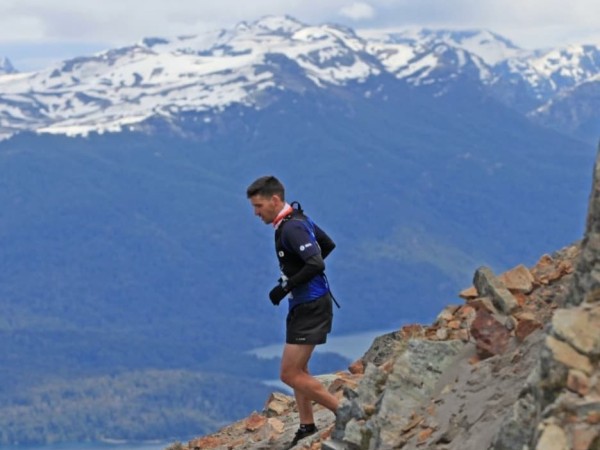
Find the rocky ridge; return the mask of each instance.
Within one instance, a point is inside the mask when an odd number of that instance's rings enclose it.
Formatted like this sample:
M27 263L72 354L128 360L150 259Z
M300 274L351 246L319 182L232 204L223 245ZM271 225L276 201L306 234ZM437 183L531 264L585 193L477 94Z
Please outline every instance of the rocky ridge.
M377 338L368 351L346 371L322 377L323 381L342 401L337 417L317 405L316 416L319 433L303 440L296 447L314 450L371 449L551 450L599 450L600 446L600 277L600 157L597 161L586 234L582 241L541 257L534 267L518 266L498 276L486 267L479 268L474 275L473 286L460 293L465 302L447 306L430 325L408 325L395 332ZM230 450L287 449L297 426L297 414L293 398L280 393L273 393L266 403L264 409L213 434L170 446L169 450L225 449Z

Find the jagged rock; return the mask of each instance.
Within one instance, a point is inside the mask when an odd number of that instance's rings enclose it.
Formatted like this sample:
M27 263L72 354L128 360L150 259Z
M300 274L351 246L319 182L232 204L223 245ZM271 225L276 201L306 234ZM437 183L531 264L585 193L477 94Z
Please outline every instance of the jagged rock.
M600 448L599 426L588 423L589 413L595 414L600 412L600 403L598 393L594 392L600 376L598 361L600 354L600 324L599 319L600 289L600 151L596 161L592 191L586 229L576 270L572 277L573 283L564 303L570 309L562 309L555 312L546 342L546 349L542 352L539 365L539 376L528 385L537 392L538 409L544 413L537 416L542 426L542 433L533 440L533 449L560 449L595 450ZM554 264L560 271L569 271L569 265L563 260L560 264ZM548 266L553 262L545 258L544 265Z
M446 322L451 321L454 319L454 315L456 312L460 307L460 305L447 305L442 312L438 315L435 323L438 323L444 321Z
M473 286L470 287L463 290L459 293L459 297L460 297L466 300L477 298L479 295L476 288Z
M594 169L594 177L591 194L590 193L588 214L585 235L581 247L581 254L577 264L577 269L574 275L573 287L567 303L574 305L578 305L583 302L594 303L600 301L600 272L598 268L600 261L600 144L599 146L599 151Z
M401 336L400 332L391 332L376 338L371 345L365 354L362 359L364 364L371 363L377 365L381 364L388 359L396 351L396 344L401 340Z
M552 353L552 359L557 362L569 368L576 369L581 371L588 375L591 375L593 368L591 361L586 356L579 353L572 347L568 344L557 339L549 335L546 340L546 346Z
M517 324L515 330L515 335L517 339L521 342L534 331L543 327L542 323L538 321L532 313L523 313L516 316Z
M573 272L573 264L569 261L558 261L546 254L542 256L535 266L532 268L531 272L537 284L546 285L551 283L561 278L565 275Z
M478 292L482 296L489 296L494 304L494 306L504 313L509 314L518 308L519 304L515 298L506 287L503 282L496 278L491 270L486 267L480 267L476 272L474 278L474 284Z
M569 293L568 285L580 275L572 273L573 259L581 253L577 244L540 259L530 272L522 265L496 278L488 268L480 268L474 276L477 298L468 295L464 306L451 305L441 312L432 326L410 325L376 339L367 353L352 365L352 372L320 377L330 391L343 398L334 424L332 414L320 406L314 409L319 432L300 443L296 448L314 450L385 450L395 448L406 450L529 450L559 448L578 450L600 450L600 377L598 343L600 292L586 292L578 309L556 310L558 306L574 304L568 297L577 294L575 288ZM288 447L298 422L294 398L274 393L265 406L264 415L257 414L201 440L192 441L184 450L192 450L194 442L204 449L233 450L278 450ZM585 267L592 271L594 261L589 258Z
M568 443L567 438L563 430L558 426L553 424L549 424L544 428L541 436L535 449L538 450L570 450Z
M596 450L600 449L600 430L587 427L588 428L581 428L577 429L573 434L572 450Z
M365 364L363 360L359 359L351 364L348 368L348 369L351 374L364 374L365 368Z
M399 443L396 431L399 427L405 426L409 420L405 413L417 407L421 402L426 400L433 390L440 376L458 354L465 345L459 341L452 341L440 342L416 340L412 340L408 342L406 351L397 357L394 368L387 381L379 406L378 412L369 422L373 429L373 442L384 447L392 447Z
M468 305L472 307L476 310L484 309L491 313L496 315L500 313L493 303L490 297L480 297L474 300L469 301Z
M502 274L498 277L500 281L504 283L505 287L512 292L518 292L526 294L530 293L533 289L535 280L530 271L522 264Z
M269 397L266 402L264 409L267 417L279 416L283 414L291 409L295 402L293 397L277 392L273 392Z
M530 391L527 391L522 393L519 399L514 405L501 424L499 430L496 434L490 450L511 450L525 448L524 446L531 438L535 424L537 411L535 400Z
M449 335L449 333L448 329L444 328L441 328L436 331L436 338L439 340L444 340L448 339Z
M327 440L322 443L321 450L354 450L357 448L349 444L335 440L329 439L331 440Z
M555 312L552 322L552 332L560 339L568 343L580 352L591 357L600 357L600 303L596 304L584 304L581 308L573 309L562 309Z
M251 431L255 431L264 426L267 422L267 417L260 415L257 413L253 413L250 417L245 420L245 426L246 430Z
M571 369L568 373L566 387L570 390L584 396L589 393L590 383L590 378L586 374L579 370L575 369Z
M508 347L510 336L510 331L493 315L484 309L479 309L471 327L471 334L475 340L478 352L478 356L483 359L504 353Z

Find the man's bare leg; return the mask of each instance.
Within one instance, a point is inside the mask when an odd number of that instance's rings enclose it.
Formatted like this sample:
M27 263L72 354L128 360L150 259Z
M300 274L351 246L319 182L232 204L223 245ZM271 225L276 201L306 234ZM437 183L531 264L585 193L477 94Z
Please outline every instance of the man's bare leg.
M313 414L312 401L305 396L299 391L294 389L294 394L299 414L300 422L302 424L307 424L314 423L314 418ZM307 364L304 368L304 372L309 375L309 373Z
M301 423L312 423L312 408L311 401L318 403L335 413L338 407L338 399L327 391L321 383L309 374L307 368L310 357L315 346L311 345L285 344L281 365L281 372L280 376L282 381L293 389L294 391L299 410ZM307 422L303 419L311 419Z

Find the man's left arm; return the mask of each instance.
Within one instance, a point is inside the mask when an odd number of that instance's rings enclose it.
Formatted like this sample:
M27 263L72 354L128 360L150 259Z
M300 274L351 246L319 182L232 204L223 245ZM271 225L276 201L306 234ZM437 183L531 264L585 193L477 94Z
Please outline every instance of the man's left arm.
M332 239L319 227L315 223L315 236L318 244L319 244L321 251L321 255L324 260L334 249L336 245Z

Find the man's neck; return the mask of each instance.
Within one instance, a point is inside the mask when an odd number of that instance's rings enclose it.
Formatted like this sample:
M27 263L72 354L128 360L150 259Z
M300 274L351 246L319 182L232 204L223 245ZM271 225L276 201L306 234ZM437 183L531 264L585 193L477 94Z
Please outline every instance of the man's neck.
M284 203L283 207L275 218L272 223L275 229L277 229L285 217L292 213L293 209L288 203Z

